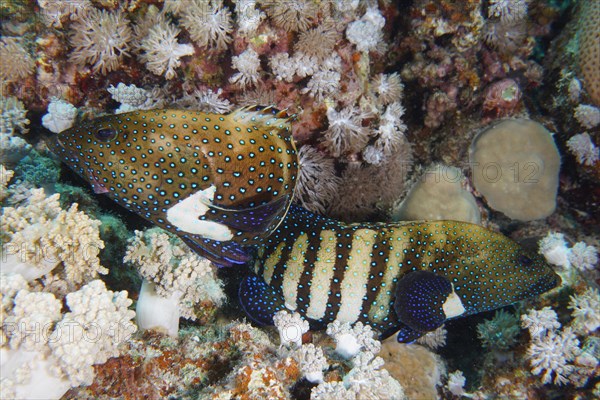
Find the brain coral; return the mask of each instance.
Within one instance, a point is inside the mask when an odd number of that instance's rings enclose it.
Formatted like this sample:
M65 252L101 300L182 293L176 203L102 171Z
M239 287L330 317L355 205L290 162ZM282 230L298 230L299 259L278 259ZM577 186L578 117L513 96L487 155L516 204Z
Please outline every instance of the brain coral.
M600 1L596 0L592 1L585 1L581 2L581 9L579 23L579 66L586 90L595 104L600 106Z
M510 218L524 221L545 218L555 210L560 162L560 157L552 136L541 124L527 119L505 120L486 129L475 137L470 147L470 159L473 175L472 179L474 186L485 198L490 207L505 214Z

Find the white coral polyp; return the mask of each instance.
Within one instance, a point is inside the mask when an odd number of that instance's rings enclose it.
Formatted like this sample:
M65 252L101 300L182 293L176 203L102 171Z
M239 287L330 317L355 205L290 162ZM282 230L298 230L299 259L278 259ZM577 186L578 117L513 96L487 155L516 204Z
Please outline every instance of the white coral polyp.
M120 9L112 12L90 8L74 25L72 30L74 34L71 39L71 43L74 48L71 54L71 61L82 66L88 64L92 66L93 71L105 74L118 68L123 58L129 54L129 44L132 38L132 32L124 13Z
M235 74L230 78L230 82L238 85L243 89L249 86L255 85L260 77L259 71L260 69L260 61L258 55L254 50L250 48L243 52L238 56L232 57L233 68L237 69L239 72Z
M541 253L549 263L566 268L570 267L569 254L570 250L562 233L549 232L539 243L539 253Z
M146 37L142 39L140 47L145 52L140 57L145 64L149 71L157 75L164 75L167 80L173 79L176 75L176 69L180 67L182 57L193 55L195 51L193 46L189 44L180 44L177 40L180 30L162 19L159 24L150 28Z

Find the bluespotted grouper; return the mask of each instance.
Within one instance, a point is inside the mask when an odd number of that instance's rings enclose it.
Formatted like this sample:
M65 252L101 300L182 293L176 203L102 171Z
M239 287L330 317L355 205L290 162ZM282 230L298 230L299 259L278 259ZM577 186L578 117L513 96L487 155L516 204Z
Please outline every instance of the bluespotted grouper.
M67 165L89 182L96 193L105 193L117 203L159 226L179 236L199 254L222 266L247 263L249 257L243 247L258 243L272 232L281 221L291 204L298 166L295 146L290 133L290 117L284 112L256 106L243 108L226 115L167 109L131 112L104 116L83 123L57 134L48 145Z
M335 320L352 323L360 322L370 325L386 337L398 331L398 341L407 342L441 326L446 320L495 309L545 292L557 286L561 280L539 254L529 253L518 244L501 234L470 223L451 221L346 224L319 216L292 205L284 221L258 250L253 274L244 279L239 289L240 301L248 316L260 324L272 324L274 314L282 309L297 312L318 329Z

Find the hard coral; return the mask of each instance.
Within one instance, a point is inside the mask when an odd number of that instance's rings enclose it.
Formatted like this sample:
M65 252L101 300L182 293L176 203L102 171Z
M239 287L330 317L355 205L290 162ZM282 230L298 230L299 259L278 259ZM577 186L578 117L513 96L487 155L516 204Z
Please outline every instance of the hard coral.
M70 40L74 49L71 55L71 61L79 66L91 65L93 71L105 74L118 68L122 62L124 57L129 55L129 43L133 37L125 14L120 10L112 12L92 8L74 24L73 29L74 33Z

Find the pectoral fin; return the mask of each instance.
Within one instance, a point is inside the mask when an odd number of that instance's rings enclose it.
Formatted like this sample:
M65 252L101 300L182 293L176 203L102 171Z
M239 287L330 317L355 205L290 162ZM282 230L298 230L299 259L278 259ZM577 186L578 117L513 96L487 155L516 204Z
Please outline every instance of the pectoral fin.
M416 271L406 274L398 283L396 289L396 296L394 307L399 320L409 328L422 334L436 329L444 323L446 319L455 317L462 314L465 310L458 295L454 291L452 284L447 278L428 271ZM406 337L412 336L407 332Z
M240 302L244 310L249 317L256 322L262 325L273 325L273 317L275 313L285 309L284 300L282 296L271 287L265 283L263 279L255 275L249 275L241 282L238 293Z
M247 251L241 246L234 242L223 242L206 239L191 235L183 235L182 238L185 243L195 252L201 256L208 259L216 265L220 267L230 267L235 265L244 264L249 261L250 257Z

